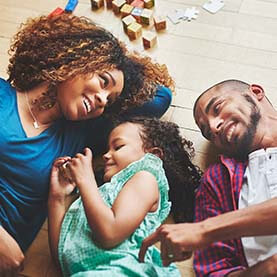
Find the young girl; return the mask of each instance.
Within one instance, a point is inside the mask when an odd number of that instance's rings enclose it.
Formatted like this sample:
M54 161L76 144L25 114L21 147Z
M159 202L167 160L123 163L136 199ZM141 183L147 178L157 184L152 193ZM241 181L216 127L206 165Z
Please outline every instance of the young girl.
M170 122L164 122L157 119L135 118L129 119L120 122L110 133L108 146L109 150L103 157L105 162L104 177L105 184L98 189L92 166L92 151L86 147L83 154L78 154L73 158L68 157L60 158L54 163L51 176L51 183L48 206L49 212L49 235L51 252L59 265L64 276L180 276L178 269L172 264L168 267L163 267L159 252L154 246L148 250L144 263L139 263L138 254L143 239L152 233L168 217L171 207L176 221L190 221L192 216L194 193L201 175L199 169L191 163L192 143L182 138L177 125ZM66 213L65 197L73 190L75 184L81 195L70 207ZM61 165L68 161L71 184L60 169ZM168 192L170 188L169 194L171 203L168 199Z

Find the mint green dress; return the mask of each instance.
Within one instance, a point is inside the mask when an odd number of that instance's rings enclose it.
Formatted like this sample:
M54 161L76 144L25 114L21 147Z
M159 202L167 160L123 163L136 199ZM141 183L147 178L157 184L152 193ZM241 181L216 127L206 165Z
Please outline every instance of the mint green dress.
M143 158L133 163L112 177L111 181L102 185L99 189L99 191L106 204L111 207L125 183L135 174L140 171L148 171L154 175L158 183L160 195L159 206L157 211L148 213L143 221L130 237L114 248L107 250L98 247L93 240L93 232L88 224L81 198L78 198L70 207L65 216L61 229L58 249L59 259L62 270L64 276L101 276L105 277L120 276L139 277L143 276L152 277L157 276L161 277L176 276L181 276L176 266L172 264L168 267L163 268L159 250L153 246L149 248L146 254L144 263L140 263L138 259L138 255L143 239L155 231L166 218L170 211L171 204L168 200L168 184L162 164L162 162L157 156L147 153Z

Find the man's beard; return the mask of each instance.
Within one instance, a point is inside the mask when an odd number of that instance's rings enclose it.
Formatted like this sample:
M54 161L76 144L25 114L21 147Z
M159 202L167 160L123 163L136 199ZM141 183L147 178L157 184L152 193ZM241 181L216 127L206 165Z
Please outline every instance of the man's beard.
M243 95L248 103L250 103L251 107L250 122L247 127L247 131L242 137L239 141L235 150L233 153L230 153L233 157L240 160L244 160L247 159L248 155L251 151L251 149L253 142L254 137L256 133L258 123L259 123L261 116L260 111L257 106L255 102L253 100L249 95Z

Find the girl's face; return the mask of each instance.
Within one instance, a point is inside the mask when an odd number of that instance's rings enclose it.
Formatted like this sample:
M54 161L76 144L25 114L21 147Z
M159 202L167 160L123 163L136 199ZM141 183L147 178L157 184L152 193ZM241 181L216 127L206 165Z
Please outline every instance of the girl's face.
M126 167L131 163L138 160L143 157L146 153L144 149L142 140L140 136L140 125L127 122L120 125L115 128L111 133L109 137L109 150L103 157L105 162L104 175L104 181L110 181L111 177Z
M97 117L101 115L107 105L111 105L122 92L124 84L124 76L122 71L115 69L109 71L105 71L102 73L96 73L92 76L89 77L85 76L78 76L59 85L57 95L57 99L61 112L66 119L71 120L84 120Z

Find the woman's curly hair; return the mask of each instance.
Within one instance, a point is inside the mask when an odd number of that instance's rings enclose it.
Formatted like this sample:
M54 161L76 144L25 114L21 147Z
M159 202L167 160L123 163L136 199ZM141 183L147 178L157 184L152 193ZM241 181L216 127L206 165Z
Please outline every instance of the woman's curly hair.
M126 118L120 117L115 122L113 128L121 124L129 122L140 126L141 130L140 136L141 136L145 151L149 150L154 147L159 147L162 151L163 166L169 183L169 198L172 203L172 211L175 222L191 222L193 219L195 196L195 191L199 185L202 174L200 168L193 164L191 160L194 155L193 143L180 135L180 131L178 125L172 122L164 121L155 118L137 117L132 117Z
M81 74L86 75L114 69L122 70L124 74L124 85L123 92L114 106L114 111L119 112L133 106L141 105L147 100L152 98L158 84L164 85L174 90L174 83L167 70L166 66L155 63L153 63L149 57L144 57L134 52L129 52L123 44L109 32L103 28L97 25L89 19L84 17L79 17L67 14L49 17L45 16L29 20L21 26L21 30L14 36L9 52L11 56L8 68L9 79L8 80L15 88L21 91L27 91L37 86L43 82L48 82L50 87L55 87L60 83Z

